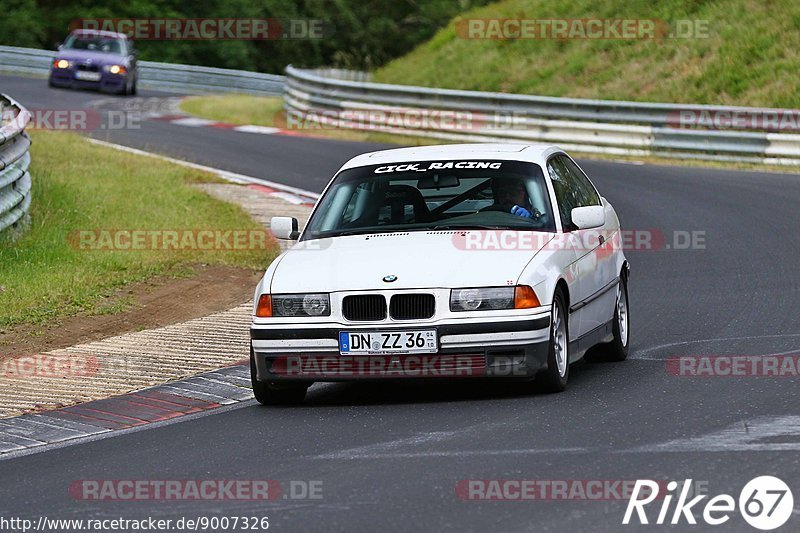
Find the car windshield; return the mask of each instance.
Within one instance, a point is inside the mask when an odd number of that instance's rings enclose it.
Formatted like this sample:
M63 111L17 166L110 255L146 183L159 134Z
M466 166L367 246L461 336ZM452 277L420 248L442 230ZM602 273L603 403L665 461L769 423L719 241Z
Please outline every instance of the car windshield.
M112 54L121 54L123 47L121 40L107 37L93 36L86 36L70 35L64 43L63 48L73 50L86 50Z
M459 229L504 229L530 231L555 231L554 220L542 170L537 164L514 161L473 160L427 161L366 166L344 170L336 176L308 223L303 240L344 235L407 231Z

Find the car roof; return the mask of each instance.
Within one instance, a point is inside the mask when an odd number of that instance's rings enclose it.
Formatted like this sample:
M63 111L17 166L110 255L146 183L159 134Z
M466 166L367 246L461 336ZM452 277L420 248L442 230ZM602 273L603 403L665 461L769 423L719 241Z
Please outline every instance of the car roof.
M412 147L382 150L367 153L356 156L343 165L342 169L379 164L435 160L493 159L538 162L542 161L552 153L561 152L560 148L554 145L538 144L503 143L474 143L472 144L454 144Z
M69 34L83 37L86 36L97 36L104 37L127 40L127 35L122 33L115 32L103 30L85 29L76 29Z

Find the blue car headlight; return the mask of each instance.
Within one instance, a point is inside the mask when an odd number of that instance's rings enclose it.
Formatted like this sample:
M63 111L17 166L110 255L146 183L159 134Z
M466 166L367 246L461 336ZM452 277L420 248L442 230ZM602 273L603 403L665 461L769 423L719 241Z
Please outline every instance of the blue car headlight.
M125 66L117 64L107 65L103 67L103 70L112 74L119 75L123 75L127 73L127 69Z

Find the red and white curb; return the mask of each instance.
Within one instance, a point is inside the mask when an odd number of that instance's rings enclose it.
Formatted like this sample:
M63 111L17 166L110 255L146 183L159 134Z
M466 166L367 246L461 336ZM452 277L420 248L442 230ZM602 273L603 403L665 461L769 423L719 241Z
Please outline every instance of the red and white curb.
M122 395L83 403L61 409L0 420L0 457L23 454L41 447L164 421L243 402L253 398L248 363L239 363L235 365Z
M85 345L70 347L56 352L100 354L111 370L94 381L84 378L75 383L58 380L58 389L69 393L56 396L62 405L77 402L69 407L0 419L0 458L9 458L99 438L114 431L136 431L140 426L165 424L175 418L201 416L205 411L230 407L252 398L248 364L239 363L221 368L217 367L239 360L247 351L247 326L252 308L251 301L224 312L182 323L106 339ZM277 209L286 209L299 218L307 217L309 204L316 202L317 193L302 189L183 161L89 138L92 143L205 171L244 186L205 184L208 193L241 206L257 220L267 225L269 213ZM53 388L48 386L46 394L33 393L40 385L12 383L28 393L28 405L57 407L58 403L50 402ZM5 394L19 410L20 403L13 387L6 387ZM113 370L115 362L124 363L128 373ZM186 346L186 338L195 339L202 347ZM261 196L275 198L265 202ZM206 372L183 378L198 371ZM246 190L258 191L255 195Z
M296 205L314 205L319 197L318 193L303 189L278 183L268 180L245 175L225 170L189 162L134 148L91 138L86 139L91 143L125 152L154 158L180 165L186 167L207 172L233 183L246 184L251 188L258 190L272 196L277 197Z
M282 128L254 125L238 125L220 121L216 121L187 115L153 115L148 117L151 120L161 121L180 126L197 127L207 127L227 130L245 133L273 135L303 136L303 133Z

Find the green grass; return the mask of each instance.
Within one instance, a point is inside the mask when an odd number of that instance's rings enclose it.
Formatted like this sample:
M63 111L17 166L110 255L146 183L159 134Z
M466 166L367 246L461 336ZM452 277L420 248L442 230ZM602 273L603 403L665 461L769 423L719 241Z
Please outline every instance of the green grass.
M250 125L273 126L276 121L276 117L283 111L283 102L281 97L267 97L239 94L227 94L223 95L201 96L191 96L181 100L180 108L187 113L212 120L225 122L240 125Z
M159 275L190 276L193 264L220 264L257 269L263 269L275 255L275 250L206 251L190 250L85 251L75 247L74 232L82 230L130 229L261 229L240 207L212 198L189 184L216 180L211 175L170 163L91 144L81 137L69 132L33 132L31 175L34 183L30 230L14 242L0 241L0 330L22 323L38 323L85 311L102 314L117 312L128 305L124 300L109 307L106 299L118 288Z
M667 102L742 105L797 108L800 101L796 80L800 65L800 4L792 0L693 0L665 0L657 2L645 0L575 0L568 2L554 2L550 0L505 0L464 13L463 18L529 18L533 19L584 18L656 19L672 22L683 19L709 21L709 37L686 39L670 38L631 40L554 39L482 40L460 38L455 20L409 54L391 62L375 73L376 82L556 96Z
M198 96L186 97L179 106L185 113L210 120L215 120L237 125L252 125L285 128L286 124L282 98L233 94ZM444 141L433 139L384 133L377 131L366 132L354 130L309 127L294 130L301 134L349 141L409 145L439 144Z

